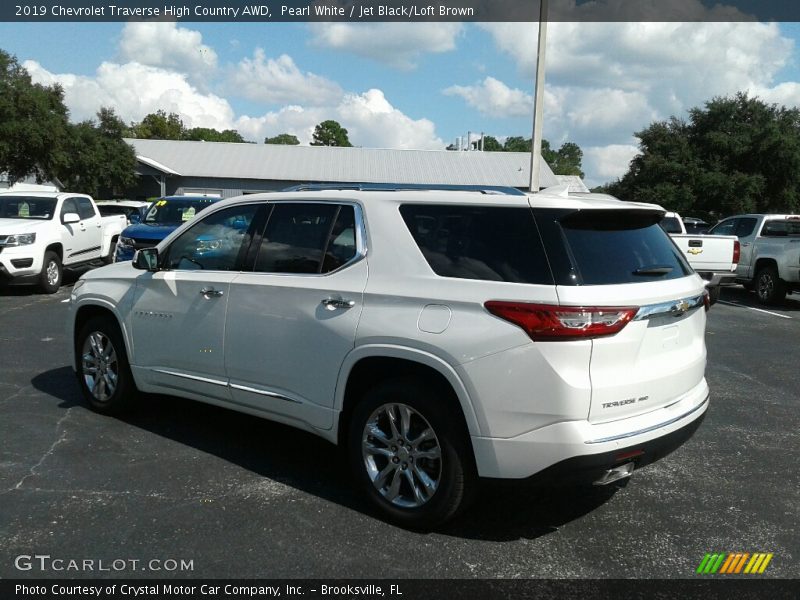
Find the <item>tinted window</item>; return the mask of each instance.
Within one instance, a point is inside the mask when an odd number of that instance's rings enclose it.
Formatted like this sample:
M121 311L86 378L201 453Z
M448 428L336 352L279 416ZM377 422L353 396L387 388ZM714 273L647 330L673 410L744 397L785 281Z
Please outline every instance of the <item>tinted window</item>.
M741 237L746 237L752 234L755 228L757 221L757 219L753 217L742 217L737 220L738 222L734 231L734 235Z
M531 211L527 208L413 205L403 205L399 210L413 237L431 268L438 276L520 283L549 284L553 281Z
M730 219L723 221L713 227L709 232L710 234L717 235L734 235L735 233L737 223L737 219Z
M664 217L659 223L663 230L668 233L681 234L683 230L681 226L681 222L678 218L674 217Z
M68 198L62 203L61 217L69 213L72 213L80 215L77 203L75 198Z
M260 272L305 274L329 272L338 268L356 255L354 210L352 206L343 206L332 204L296 203L277 203L274 207L268 221L257 256L255 270Z
M768 236L781 237L790 236L795 236L800 235L800 220L772 220L766 222L762 229L761 236Z
M234 206L215 213L200 221L182 234L170 245L165 262L167 268L183 270L196 270L200 269L229 271L239 269L239 252L248 246L252 236L251 227L258 205Z
M96 215L94 208L91 201L86 198L77 198L78 205L79 215L81 219L90 219L95 217Z
M548 251L553 261L557 282L563 285L599 285L658 281L683 277L693 272L673 242L658 224L659 217L650 212L613 210L584 210L580 211L543 211L541 219L537 211L537 220L547 231L545 235Z

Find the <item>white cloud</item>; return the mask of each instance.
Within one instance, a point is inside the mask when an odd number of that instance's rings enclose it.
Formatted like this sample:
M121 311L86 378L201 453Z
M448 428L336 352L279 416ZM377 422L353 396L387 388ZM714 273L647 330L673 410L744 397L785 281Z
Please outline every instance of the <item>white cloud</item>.
M35 82L47 84L60 83L64 89L66 104L74 121L92 118L101 107L112 107L125 122L138 121L148 114L161 110L178 113L187 127L210 127L222 130L232 127L234 113L227 100L215 95L201 92L187 81L187 76L155 67L132 63L121 65L104 61L98 68L94 77L78 76L71 74L53 74L34 61L27 61L23 64Z
M587 173L586 184L591 187L620 178L627 172L630 161L639 151L636 145L629 144L614 144L606 146L589 147L583 148L583 170Z
M296 135L302 144L310 143L315 125L326 119L335 119L347 129L350 142L357 146L372 147L425 149L442 149L445 143L436 135L434 123L427 119L413 119L392 105L381 90L371 89L361 94L346 94L336 106L316 107L288 106L259 117L242 116L237 120L236 126L245 137L258 140L284 132Z
M344 51L383 63L402 70L414 70L423 54L448 52L456 49L456 41L464 29L462 23L313 23L309 25L312 35L312 41L315 45Z
M468 104L489 117L508 117L523 116L531 114L533 109L533 97L519 89L513 89L494 77L488 76L477 85L467 86L454 85L442 91L446 95L454 95L462 97Z
M123 28L119 44L120 56L123 62L134 62L144 65L177 70L186 73L200 81L217 68L217 54L212 48L202 43L202 35L197 31L179 27L173 22L137 22L126 24Z
M231 81L236 93L250 99L274 104L285 103L304 103L310 105L323 105L338 101L344 93L336 82L311 73L302 73L291 57L285 54L276 59L267 58L263 49L257 48L252 59L244 58L231 73Z

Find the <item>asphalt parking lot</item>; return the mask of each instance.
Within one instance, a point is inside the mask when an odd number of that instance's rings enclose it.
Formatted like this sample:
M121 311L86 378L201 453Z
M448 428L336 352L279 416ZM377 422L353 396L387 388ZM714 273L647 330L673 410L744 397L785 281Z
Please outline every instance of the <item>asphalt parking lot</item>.
M673 455L641 471L623 489L541 491L511 486L487 486L469 512L440 532L423 534L406 531L379 521L354 491L333 447L312 435L243 415L172 397L147 398L136 412L122 420L93 414L81 397L69 365L64 328L70 287L66 286L52 297L24 289L0 290L0 577L85 576L164 577L165 572L128 569L111 573L18 571L13 564L18 555L45 554L64 559L192 560L193 570L168 573L175 577L296 578L515 577L690 578L706 552L774 552L774 557L763 577L800 578L800 480L797 455L800 448L800 301L789 298L784 306L765 312L743 288L729 288L709 314L707 377L713 393L708 416L695 437Z

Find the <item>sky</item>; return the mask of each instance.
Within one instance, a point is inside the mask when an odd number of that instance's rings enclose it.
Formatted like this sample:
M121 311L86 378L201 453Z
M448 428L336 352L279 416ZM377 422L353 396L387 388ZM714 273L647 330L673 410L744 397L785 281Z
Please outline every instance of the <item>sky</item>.
M288 132L309 144L315 124L331 118L346 126L353 146L388 148L442 149L470 131L503 138L514 135L531 136L537 25L533 23L243 23L141 22L131 23L0 23L0 48L15 55L38 83L61 83L73 122L93 117L101 106L111 107L128 123L159 109L180 114L186 125L238 130L246 139L261 142L266 137ZM638 147L634 134L656 120L679 116L713 98L745 91L769 102L800 106L800 70L797 23L549 23L547 43L544 122L544 136L554 147L571 140L583 149L587 185L598 185L623 176Z

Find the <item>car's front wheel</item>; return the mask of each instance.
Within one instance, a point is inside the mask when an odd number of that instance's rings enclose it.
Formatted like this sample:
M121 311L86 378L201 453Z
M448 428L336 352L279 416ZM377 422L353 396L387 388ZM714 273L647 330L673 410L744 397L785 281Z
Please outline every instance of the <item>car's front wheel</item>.
M56 252L48 251L44 255L42 269L39 279L39 287L43 293L50 294L56 293L61 285L63 270L61 260Z
M83 392L93 409L103 414L115 414L129 408L133 401L136 392L122 336L115 320L109 316L98 316L90 319L81 329L75 341L78 354L77 374Z
M368 391L354 410L349 428L348 453L353 473L360 487L385 516L399 525L417 529L430 529L453 517L466 503L474 487L474 467L469 440L457 415L447 413L449 404L432 389L415 380L399 379L382 383Z

